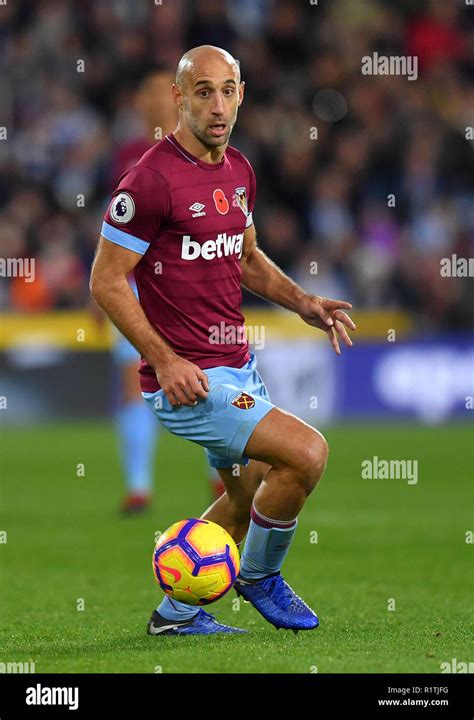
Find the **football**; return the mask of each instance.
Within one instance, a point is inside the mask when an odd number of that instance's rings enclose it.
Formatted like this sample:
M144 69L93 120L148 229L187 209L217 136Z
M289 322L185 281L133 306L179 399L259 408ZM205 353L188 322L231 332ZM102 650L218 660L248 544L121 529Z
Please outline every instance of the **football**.
M153 553L153 571L156 579L163 591L169 596L179 601L194 605L207 605L224 596L233 585L240 568L239 551L234 541L227 531L216 523L201 519L187 519L175 523L160 536Z

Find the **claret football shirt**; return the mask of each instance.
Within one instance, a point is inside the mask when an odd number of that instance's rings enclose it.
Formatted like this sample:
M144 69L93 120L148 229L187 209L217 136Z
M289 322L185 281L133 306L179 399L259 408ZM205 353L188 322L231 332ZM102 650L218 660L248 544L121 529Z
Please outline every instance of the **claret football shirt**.
M218 164L204 162L193 156L170 134L145 153L137 164L121 177L104 218L102 234L105 238L142 256L134 271L140 303L149 321L177 354L204 369L218 366L241 367L250 359L241 310L242 295L240 258L242 254L244 230L252 224L256 184L254 171L248 161L236 148L228 147ZM140 369L142 391L153 392L160 388L153 368L142 358Z

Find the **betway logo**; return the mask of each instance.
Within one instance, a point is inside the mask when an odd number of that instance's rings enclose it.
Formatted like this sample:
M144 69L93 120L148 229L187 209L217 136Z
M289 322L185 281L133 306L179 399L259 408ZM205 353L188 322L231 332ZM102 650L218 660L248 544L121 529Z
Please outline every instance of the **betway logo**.
M240 258L242 253L243 245L243 233L229 236L225 233L218 235L217 239L205 241L202 245L196 241L192 241L190 235L183 235L181 258L185 260L194 260L200 257L206 260L211 260L217 257L221 257L235 254Z

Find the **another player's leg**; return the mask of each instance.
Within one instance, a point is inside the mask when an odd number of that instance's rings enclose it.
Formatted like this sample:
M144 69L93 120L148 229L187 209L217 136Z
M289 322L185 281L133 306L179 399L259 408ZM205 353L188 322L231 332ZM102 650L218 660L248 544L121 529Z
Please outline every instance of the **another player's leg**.
M250 519L250 510L255 492L264 475L269 471L266 464L252 460L246 468L238 466L238 476L233 468L220 469L219 472L227 491L206 510L202 517L217 523L226 529L238 544L242 541L247 531ZM241 629L223 625L215 620L213 616L193 606L179 602L166 596L161 603L153 613L148 624L148 634L154 635L165 634L181 635L188 634L213 634L218 632L231 633L242 633Z
M215 468L210 468L209 481L211 496L214 500L220 498L225 492L225 486L218 472Z
M117 369L120 375L120 402L116 415L116 426L118 431L126 486L126 496L122 506L122 511L126 514L133 514L147 509L150 505L153 486L153 460L156 441L160 431L159 424L145 404L140 392L137 368L137 361L134 357L134 362L120 363Z
M246 467L236 465L231 468L223 468L218 470L226 492L219 498L203 513L201 517L216 523L224 527L238 545L242 542L248 530L250 519L250 513L254 496L260 484L270 468L268 464L252 459Z
M253 604L260 613L277 628L312 629L319 624L316 614L301 600L281 577L280 570L291 545L297 524L297 515L322 475L326 464L328 450L326 441L321 434L305 423L289 413L274 408L257 425L246 446L245 455L266 463L271 466L269 470L256 491L251 510L251 519L241 563L240 573L235 585L237 592Z

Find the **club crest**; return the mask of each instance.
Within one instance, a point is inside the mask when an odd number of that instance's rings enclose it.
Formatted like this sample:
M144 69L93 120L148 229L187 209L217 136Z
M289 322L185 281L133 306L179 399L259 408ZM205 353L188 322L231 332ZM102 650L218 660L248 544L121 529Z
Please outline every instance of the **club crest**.
M235 189L236 198L239 206L246 217L247 217L248 213L248 208L246 192L246 187L239 187Z
M255 404L255 399L251 396L246 393L241 393L230 403L234 406L240 409L247 410L253 408Z

